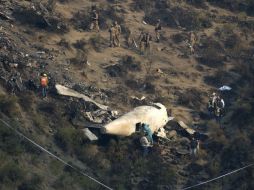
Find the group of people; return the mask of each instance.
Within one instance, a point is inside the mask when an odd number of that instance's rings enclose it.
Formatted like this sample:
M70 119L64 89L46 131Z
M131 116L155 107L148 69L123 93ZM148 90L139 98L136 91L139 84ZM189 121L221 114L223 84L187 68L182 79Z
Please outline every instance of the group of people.
M215 117L220 124L220 120L223 115L225 111L225 103L224 101L217 93L213 92L209 99L208 106L208 110L210 114L210 116L215 116Z
M120 35L122 31L121 32L121 27L117 22L116 20L114 23L115 24L112 24L109 30L110 36L110 47L120 47Z
M149 151L149 147L150 149L153 145L153 133L148 124L139 122L139 123L136 124L136 131L139 131L141 135L140 142L141 146L143 150L144 155L147 155Z
M217 93L213 92L209 99L208 106L208 108L210 113L216 115L214 116L219 116L223 114L225 106L225 102L224 101Z
M122 32L121 27L116 21L110 26L109 30L110 38L110 47L120 47L120 35ZM148 32L142 31L139 37L139 46L141 54L143 54L145 51L150 50L150 43L152 39L152 37L150 33ZM99 15L97 11L95 9L92 11L91 18L90 30L99 32L100 31L99 24ZM154 29L155 31L156 42L160 42L160 33L162 29L162 27L160 19L158 19ZM127 44L128 42L128 47L130 47L133 45L137 48L138 46L136 42L132 32L130 31L128 35Z
M152 130L151 130L149 125L145 123L137 123L136 126L136 130L140 132L140 137L141 135L140 142L141 146L143 150L143 155L146 156L149 152L154 143ZM190 155L194 158L197 156L199 149L200 142L198 138L194 135L190 137Z

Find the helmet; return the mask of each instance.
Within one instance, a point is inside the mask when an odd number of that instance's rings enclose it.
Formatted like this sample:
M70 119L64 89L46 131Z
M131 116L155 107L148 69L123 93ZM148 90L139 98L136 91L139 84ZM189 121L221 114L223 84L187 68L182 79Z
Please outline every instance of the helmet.
M47 77L47 73L46 75L45 73L41 76L46 77Z
M216 93L214 92L211 94L214 96L216 96Z

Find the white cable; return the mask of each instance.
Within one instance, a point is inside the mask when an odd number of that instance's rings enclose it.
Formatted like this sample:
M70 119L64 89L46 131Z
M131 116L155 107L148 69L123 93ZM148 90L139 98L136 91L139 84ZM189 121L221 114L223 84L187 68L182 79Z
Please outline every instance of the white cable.
M95 182L106 188L106 189L113 190L112 188L106 185L92 177L85 173L79 169L69 164L65 161L59 157L47 150L40 145L35 142L29 138L24 135L16 129L14 128L6 122L4 120L0 119L0 121L4 124L9 128L16 132L19 135L24 138L31 143L37 147L51 156L61 162L65 165L69 166L71 168L82 175L89 178Z
M186 190L191 189L195 187L197 187L203 185L207 183L210 183L211 182L219 179L232 174L240 171L253 166L254 164L253 162L252 164L250 164L241 168L234 170L230 172L217 177L203 182L199 183L198 184L187 187L186 187L183 189L181 190Z

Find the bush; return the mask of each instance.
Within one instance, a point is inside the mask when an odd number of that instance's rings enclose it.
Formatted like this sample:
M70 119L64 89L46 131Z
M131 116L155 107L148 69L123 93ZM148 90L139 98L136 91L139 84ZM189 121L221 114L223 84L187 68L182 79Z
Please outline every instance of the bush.
M211 67L215 67L222 66L224 62L225 58L223 54L224 52L224 50L222 46L218 41L211 39L201 39L200 44L202 44L202 45L201 49L198 49L197 51L199 55L201 56L196 59L202 64L204 64Z
M86 47L87 43L85 39L80 39L82 40L77 40L74 44L73 42L73 46L77 49L82 50L85 52L87 51L87 49L85 49L85 45Z
M3 182L8 182L6 183L11 182L9 183L20 181L24 179L24 175L25 175L24 171L13 162L12 161L8 162L8 163L1 166L0 167L0 181Z
M55 103L45 102L41 103L38 105L38 110L46 113L52 115L56 113L56 107L57 107Z
M1 126L2 124L0 122L0 149L7 153L11 155L18 155L23 152L23 148L20 142L21 141L19 136L13 134L14 132L9 129L2 126Z
M212 23L210 18L209 15L199 12L184 8L179 6L180 7L174 7L170 9L171 10L165 8L161 9L156 9L152 11L146 13L145 17L144 19L148 22L152 24L155 24L157 19L160 18L163 23L164 24L170 27L178 27L180 26L185 28L188 30L198 30L204 28L208 28L212 26Z
M0 111L7 115L8 117L12 117L17 115L18 113L18 108L16 104L17 102L17 98L13 96L10 96L0 95Z
M27 180L20 185L18 186L18 190L31 190L40 189L40 185L41 185L43 180L42 177L38 176L40 175L34 174L33 174L32 178L29 180Z
M94 35L89 39L89 43L90 45L95 51L100 52L101 52L104 46L107 46L107 40L105 40L99 33L98 35Z
M233 83L235 81L231 80L233 79L232 75L228 72L222 70L218 70L214 75L206 76L204 78L205 83L209 85L211 85L217 87L218 87L224 84L228 84L229 85Z
M148 11L154 8L155 4L155 1L153 0L148 0L150 1L144 0L140 0L138 1L134 1L131 5L132 10L139 11Z
M233 140L229 146L224 149L222 154L221 157L221 168L224 170L228 170L235 169L236 166L240 167L244 165L247 163L252 161L252 155L250 152L251 149L252 151L252 147L249 141L244 137L238 137L237 139Z
M23 110L24 109L26 111L32 111L32 107L35 100L35 97L33 93L31 92L27 92L29 93L24 93L19 96L19 103Z
M79 152L81 150L83 143L84 145L85 140L84 136L82 132L73 128L61 128L55 135L55 141L57 145L65 151L75 152Z
M87 56L87 52L81 51L83 50L77 50L76 56L75 57L70 59L70 63L75 65L78 66L82 67L82 68L86 67L87 59L88 59Z
M242 1L244 0L208 0L208 2L209 2L216 5L221 7L224 8L228 9L232 11L236 11L240 12L243 11L247 13L248 15L253 16L254 14L254 2L250 0Z
M206 3L205 5L206 0L187 0L188 3L197 7L206 8L207 8Z
M187 89L185 92L181 93L178 94L178 103L181 105L187 106L191 108L198 109L201 107L203 98L202 97L202 92L201 92L196 89Z

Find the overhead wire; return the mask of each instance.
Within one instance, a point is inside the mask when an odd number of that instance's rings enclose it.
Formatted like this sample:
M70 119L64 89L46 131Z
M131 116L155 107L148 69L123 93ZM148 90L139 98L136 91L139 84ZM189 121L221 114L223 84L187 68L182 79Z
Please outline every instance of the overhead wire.
M49 151L26 136L10 125L6 122L4 120L0 119L1 122L7 127L12 130L17 134L25 139L44 152L48 154L52 157L63 163L64 165L68 166L77 172L93 181L107 189L112 190L114 189L110 187L96 179L85 173L80 169L79 169L68 163L59 157ZM225 177L233 174L243 170L251 167L254 166L254 163L250 164L232 171L219 176L206 181L204 181L194 185L186 187L180 190L185 190L192 189L199 186L212 182Z
M12 130L17 134L25 139L29 142L31 143L38 148L52 157L63 163L64 165L68 166L77 172L93 181L98 184L109 190L113 190L114 189L110 187L103 183L91 176L85 173L80 169L68 163L59 157L52 153L46 149L29 138L22 133L20 132L9 124L0 118L0 121L7 127Z
M187 187L186 187L180 190L186 190L194 188L205 184L209 183L213 181L216 181L217 180L225 177L231 175L240 171L248 168L254 166L254 163L250 164L240 168L227 173L211 179L203 182L198 183L198 184Z

